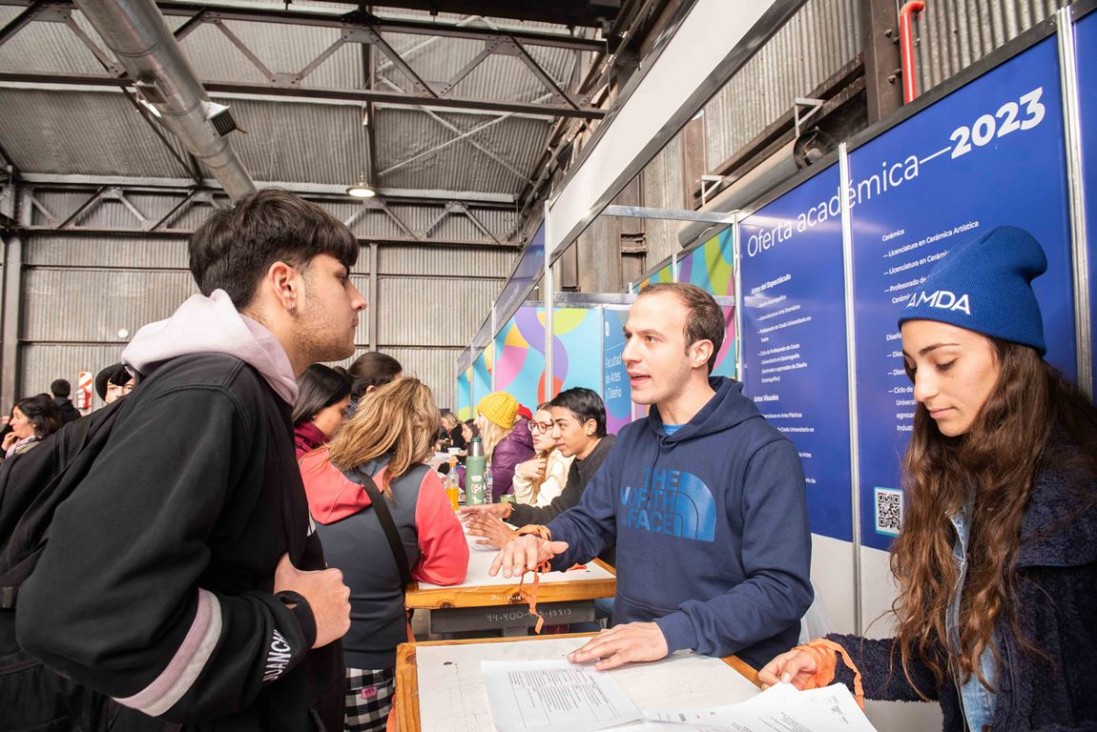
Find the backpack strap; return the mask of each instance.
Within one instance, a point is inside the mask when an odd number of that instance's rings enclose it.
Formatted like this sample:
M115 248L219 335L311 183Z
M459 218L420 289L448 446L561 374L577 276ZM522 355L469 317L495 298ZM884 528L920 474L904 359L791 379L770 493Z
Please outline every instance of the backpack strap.
M390 546L402 580L402 587L407 587L411 580L411 573L406 553L394 520L383 495L371 476L360 469L343 471L344 476L349 480L363 487L370 499Z

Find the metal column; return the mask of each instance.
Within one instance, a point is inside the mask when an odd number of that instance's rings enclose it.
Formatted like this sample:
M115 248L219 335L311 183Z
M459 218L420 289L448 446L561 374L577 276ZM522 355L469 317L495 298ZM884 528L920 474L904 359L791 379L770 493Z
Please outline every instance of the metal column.
M0 350L0 410L5 415L9 413L16 399L19 365L19 327L22 310L22 280L24 233L18 229L4 245L6 249L4 261L2 313L3 317L0 326L0 339L2 343ZM17 184L12 181L10 193L3 202L4 214L15 220L17 211L21 229L29 225L32 209L27 201L19 202L19 197L25 195Z

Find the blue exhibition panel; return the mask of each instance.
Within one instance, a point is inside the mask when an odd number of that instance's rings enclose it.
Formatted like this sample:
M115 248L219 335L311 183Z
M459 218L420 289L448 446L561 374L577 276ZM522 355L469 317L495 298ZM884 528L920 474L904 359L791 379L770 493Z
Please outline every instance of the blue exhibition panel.
M624 328L628 313L628 309L606 306L603 312L603 395L607 416L607 429L609 433L615 434L631 421L632 404L631 399L631 390L626 368L621 357L625 346Z
M1079 78L1083 181L1085 193L1085 210L1087 225L1088 283L1091 307L1090 320L1090 342L1092 347L1097 348L1097 318L1093 317L1092 309L1097 302L1097 12L1091 12L1076 24L1077 63ZM1094 370L1091 394L1097 395L1097 370Z
M810 522L812 533L852 542L851 471L841 197L838 166L834 164L740 222L740 278L743 308L743 387L770 423L788 436L798 448L805 474Z
M858 445L861 494L861 541L867 546L885 550L898 531L902 505L899 463L913 425L913 389L904 371L897 319L913 289L952 246L1003 223L1023 227L1033 234L1046 250L1050 270L1033 284L1042 307L1049 360L1074 379L1077 372L1065 148L1063 141L1063 116L1056 38L1047 38L948 95L851 153L850 182L846 193L850 207L853 238Z

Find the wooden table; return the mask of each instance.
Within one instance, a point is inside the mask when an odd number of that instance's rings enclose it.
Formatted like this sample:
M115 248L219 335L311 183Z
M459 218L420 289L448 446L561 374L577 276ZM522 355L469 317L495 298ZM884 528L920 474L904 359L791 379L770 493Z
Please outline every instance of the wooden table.
M507 638L440 641L401 644L397 651L395 687L396 706L394 711L396 728L400 732L421 732L420 692L417 653L421 649L430 647L508 643L521 643L525 649L531 644L574 639L576 648L594 634L573 634L528 638ZM644 673L667 674L669 669L673 679L680 683L684 681L674 664L678 662L679 656L674 656L654 664L636 664L625 668ZM732 668L757 687L757 672L735 656L722 659L723 663ZM710 706L729 703L735 699L720 698L711 700ZM487 703L485 699L480 701L485 708ZM483 729L490 730L490 724Z
M487 571L498 552L471 549L468 574L464 583L445 587L416 582L411 583L405 595L406 608L431 610L431 631L435 633L474 631L526 629L535 625L537 619L529 614L528 605L519 592L520 578L491 577ZM538 611L549 625L561 625L594 620L594 600L614 597L617 580L613 568L597 559L583 568L541 575L538 590ZM532 573L526 573L523 589L532 589Z

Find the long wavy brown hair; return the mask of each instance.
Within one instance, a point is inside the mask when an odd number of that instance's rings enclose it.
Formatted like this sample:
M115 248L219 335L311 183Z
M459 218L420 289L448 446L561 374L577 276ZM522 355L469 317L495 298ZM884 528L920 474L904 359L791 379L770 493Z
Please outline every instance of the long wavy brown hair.
M1043 655L1018 627L1015 587L1015 563L1020 543L1021 521L1032 492L1036 473L1044 466L1097 476L1097 412L1089 399L1044 361L1032 348L992 339L1000 367L997 383L967 434L953 438L942 435L923 404L916 407L912 438L902 463L908 507L901 532L892 548L891 567L899 585L899 595L893 606L898 622L896 642L905 677L914 685L908 664L916 658L928 666L940 684L948 673L946 613L953 599L959 572L953 557L955 531L949 519L971 501L972 509L967 557L967 574L961 595L959 617L959 657L955 659L964 683L974 674L986 688L992 685L981 675L979 660L985 648L990 647L998 664L1002 663L991 637L999 619L1009 623L1024 648L1038 656Z
M539 495L541 487L548 476L548 466L546 461L546 469L539 477L531 481L531 498L534 503ZM534 412L534 417L536 417L536 413L542 411L548 411L551 402L547 401L538 405ZM545 451L535 451L535 457L548 459L555 448ZM532 419L528 422L531 427L534 423Z
M375 389L360 400L354 415L329 444L329 452L331 463L341 470L349 470L383 456L390 455L380 486L382 491L391 494L391 482L408 472L413 466L427 460L433 452L433 443L440 424L440 414L429 388L417 379L405 377Z

